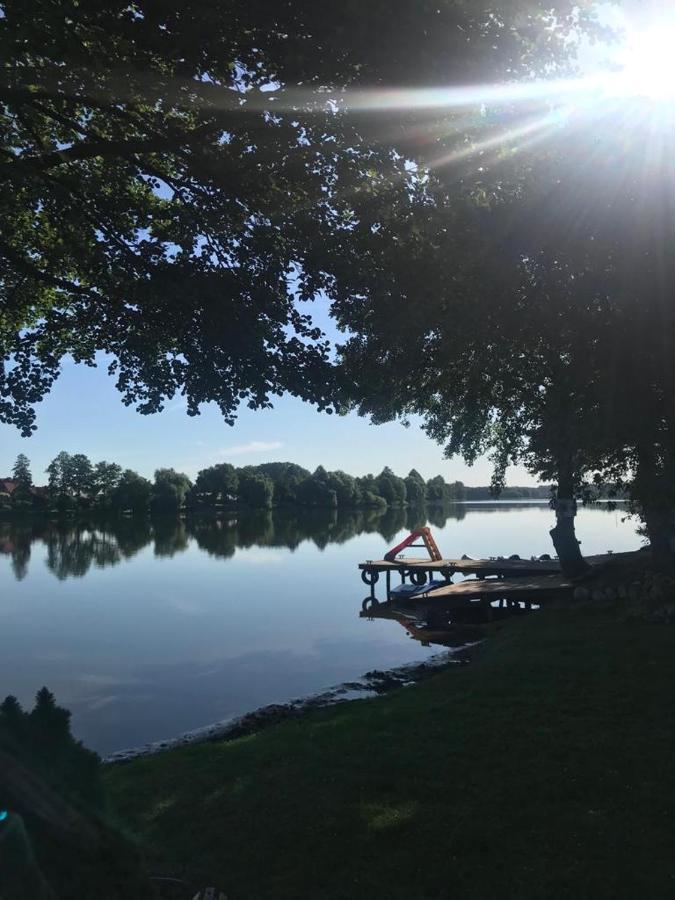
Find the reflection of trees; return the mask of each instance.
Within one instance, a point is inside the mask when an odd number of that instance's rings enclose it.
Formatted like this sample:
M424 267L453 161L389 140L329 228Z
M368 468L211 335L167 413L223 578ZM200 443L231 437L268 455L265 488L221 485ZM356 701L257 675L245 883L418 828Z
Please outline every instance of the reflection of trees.
M185 525L182 520L173 518L160 518L153 520L154 538L154 552L156 557L172 557L177 553L185 551L188 546L189 540Z
M83 577L93 564L100 569L120 562L122 557L114 537L108 532L90 530L76 526L54 528L47 534L47 565L60 581L70 577Z
M169 558L187 549L190 539L195 539L200 549L214 556L225 559L232 557L237 549L253 546L295 548L305 541L312 541L320 550L334 543L343 543L363 533L377 533L390 542L399 531L412 529L429 522L436 527L443 527L448 518L462 519L466 513L463 505L449 505L443 507L415 508L363 509L353 510L319 509L294 510L287 508L265 511L238 512L227 519L201 515L184 520L165 516L151 519L144 516L80 519L74 521L18 520L0 523L0 554L10 555L13 574L18 581L27 575L32 543L39 541L46 545L48 569L58 578L84 577L93 565L98 568L113 566L132 557L154 540L155 556Z
M190 521L188 527L191 535L195 538L200 549L213 556L227 559L234 555L237 545L237 532L236 521L216 519L200 516Z
M444 527L448 519L461 520L465 518L466 514L466 508L464 504L457 504L451 503L446 505L432 506L428 508L428 520L429 524L440 529Z
M0 527L0 552L10 556L12 569L16 580L23 580L27 574L31 553L31 547L33 539L33 529L29 523L18 523L12 527L7 523L2 523Z
M407 508L403 507L389 508L381 515L376 530L381 534L385 541L391 542L398 532L405 529Z
M269 510L253 510L249 513L239 517L237 523L237 547L245 548L253 546L275 546L274 535L274 525L272 515Z
M117 543L120 553L124 559L132 558L152 540L152 527L149 519L144 516L130 516L113 520L107 524Z
M47 547L46 564L50 571L61 580L71 577L84 577L92 566L103 568L114 565L133 556L151 540L152 534L149 522L144 519L115 519L108 521L97 520L93 523L80 521L74 522L55 522L40 520L28 522L11 522L0 524L0 553L6 553L11 556L13 572L18 581L23 579L27 572L33 542L42 542Z

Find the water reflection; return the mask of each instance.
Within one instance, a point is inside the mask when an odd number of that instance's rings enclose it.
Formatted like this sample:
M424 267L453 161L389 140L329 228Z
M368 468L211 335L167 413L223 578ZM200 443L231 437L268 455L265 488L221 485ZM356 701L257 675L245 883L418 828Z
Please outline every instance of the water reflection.
M459 504L431 510L389 509L383 513L371 510L346 512L313 510L293 511L281 510L235 514L222 518L196 516L185 519L130 517L80 519L76 521L16 520L0 523L0 553L10 557L14 577L20 581L27 576L33 545L46 547L46 566L57 579L82 578L92 569L114 566L132 557L151 544L156 558L170 558L187 550L192 540L210 556L225 559L233 557L237 549L256 547L283 548L293 551L308 540L321 550L332 544L342 544L358 535L376 533L389 543L403 529L411 530L428 521L441 529L449 519L460 520L466 516L466 508Z
M410 510L335 512L275 510L265 513L178 518L95 518L54 521L28 519L0 522L0 686L26 706L45 683L73 713L74 734L102 753L175 736L266 704L285 701L352 680L373 669L383 670L427 659L435 646L466 642L466 629L481 629L480 623L449 621L383 621L358 618L364 591L356 565L360 560L379 558L411 528L429 521L442 552L449 556L536 555L550 551L551 511L543 505L503 505L496 510L481 503L417 512ZM579 517L579 536L587 553L635 549L639 541L622 515L584 508Z

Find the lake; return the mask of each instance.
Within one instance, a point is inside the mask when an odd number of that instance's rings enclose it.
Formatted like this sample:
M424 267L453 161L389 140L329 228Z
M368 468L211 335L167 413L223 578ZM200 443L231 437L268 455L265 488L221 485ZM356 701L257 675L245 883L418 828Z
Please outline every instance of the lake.
M355 678L372 669L389 668L428 657L435 649L422 647L394 622L359 620L361 601L368 593L355 566L362 560L378 558L425 519L412 511L391 510L384 514L295 512L234 514L221 520L195 518L188 521L131 519L70 523L44 522L0 522L0 696L13 694L30 707L35 692L45 684L73 714L73 731L86 745L104 754L177 735L270 703L288 700ZM538 555L553 552L548 533L554 516L544 502L462 504L428 513L428 522L444 556ZM576 526L584 554L637 549L641 542L625 513L598 505L580 510Z

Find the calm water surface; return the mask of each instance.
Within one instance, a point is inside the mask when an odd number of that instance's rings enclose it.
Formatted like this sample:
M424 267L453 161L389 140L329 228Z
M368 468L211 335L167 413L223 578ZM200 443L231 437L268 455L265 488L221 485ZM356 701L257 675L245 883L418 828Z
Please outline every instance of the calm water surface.
M421 647L394 622L359 620L360 603L367 592L355 567L360 560L379 558L413 526L423 524L411 512L391 511L384 515L262 514L186 522L129 520L72 524L0 523L0 697L10 693L29 706L37 689L45 683L73 713L73 730L87 745L103 753L171 737L269 703L283 701L357 677L370 669L391 667L426 657L435 650ZM446 556L538 555L552 550L547 532L553 515L545 504L469 504L429 515L440 550ZM623 522L624 512L596 508L582 509L576 523L585 554L635 549L641 544L632 522Z

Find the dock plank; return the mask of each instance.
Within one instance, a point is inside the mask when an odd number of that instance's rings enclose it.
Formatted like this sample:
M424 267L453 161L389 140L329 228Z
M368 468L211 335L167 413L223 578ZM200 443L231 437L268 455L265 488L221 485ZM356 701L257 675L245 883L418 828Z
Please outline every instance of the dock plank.
M394 572L403 569L428 571L432 572L447 571L460 574L501 575L533 575L560 572L560 563L556 560L523 560L497 559L493 560L477 559L445 559L434 561L429 559L407 558L402 558L391 562L384 560L376 560L368 561L359 564L359 569L364 570L382 572Z
M407 599L408 604L418 602L426 604L431 602L441 604L448 602L478 599L486 597L493 599L535 600L542 595L573 590L574 585L571 581L558 575L548 575L548 576L512 578L505 580L490 580L472 579L438 588L428 592L421 592Z

